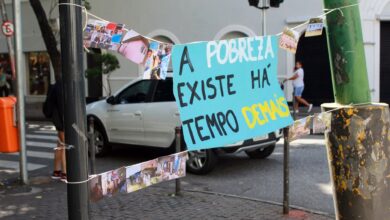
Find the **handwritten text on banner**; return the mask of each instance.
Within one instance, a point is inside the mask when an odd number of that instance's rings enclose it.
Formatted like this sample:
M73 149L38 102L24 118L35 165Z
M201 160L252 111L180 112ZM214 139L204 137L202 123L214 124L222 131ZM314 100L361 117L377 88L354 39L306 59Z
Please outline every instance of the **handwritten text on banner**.
M189 150L204 149L216 147L222 147L229 144L263 135L289 125L293 122L284 96L277 79L277 62L278 40L276 36L266 36L264 37L240 38L236 39L195 43L179 45L175 45L173 49L174 93L179 110L185 139Z

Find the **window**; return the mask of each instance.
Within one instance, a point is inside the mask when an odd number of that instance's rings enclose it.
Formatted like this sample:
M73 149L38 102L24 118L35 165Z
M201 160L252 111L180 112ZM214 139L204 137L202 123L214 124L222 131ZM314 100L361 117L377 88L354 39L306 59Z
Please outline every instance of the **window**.
M154 97L154 102L166 102L175 101L175 100L173 92L173 80L170 78L165 79L167 80L162 80L158 81L158 83Z
M49 56L47 52L29 52L31 53L27 53L28 61L28 68L29 72L28 85L29 94L32 95L46 95L50 82L50 61Z
M144 81L137 82L137 83L130 86L121 92L116 98L118 104L137 103L139 103L146 102L152 86L154 81L150 80L142 80Z

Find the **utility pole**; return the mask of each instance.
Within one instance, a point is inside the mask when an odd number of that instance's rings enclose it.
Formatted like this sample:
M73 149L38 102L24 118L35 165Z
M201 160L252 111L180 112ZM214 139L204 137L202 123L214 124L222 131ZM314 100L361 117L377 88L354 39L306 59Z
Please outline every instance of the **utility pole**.
M82 12L80 7L76 7L73 5L81 5L81 0L60 0L59 7L60 17L61 53L64 105L65 139L66 147L66 156L68 180L67 190L68 194L68 218L72 220L80 220L88 219L88 189L87 185L88 173L88 167L86 129L85 87L83 70L82 21Z
M25 74L22 73L22 57L23 55L22 50L22 46L21 9L21 1L13 1L13 8L15 27L15 41L16 61L17 81L17 108L19 136L20 152L20 176L23 184L28 184L27 156L25 137L25 89L24 85L25 79Z
M333 191L335 210L337 220L352 219L368 220L377 219L387 219L390 215L390 185L386 183L390 175L390 156L388 151L390 132L389 125L390 117L388 104L381 103L375 104L371 103L371 98L369 86L358 0L324 0L324 7L331 11L327 16L327 35L329 55L334 93L336 103L322 104L322 110L332 110L330 127L325 133L331 179L334 187Z
M262 0L262 6L260 8L262 12L262 36L265 36L266 34L266 10L269 9L269 4L266 2L269 0Z
M332 78L335 100L337 103L347 105L353 103L355 104L371 102L371 97L368 79L365 55L361 23L360 17L359 6L355 6L338 10L328 14L326 18L327 24L327 38L329 47L328 47L330 59ZM336 0L324 0L324 7L328 9L332 9L350 5L357 4L358 0L346 0L342 1Z
M261 10L262 12L262 22L261 35L264 36L266 35L266 10L269 9L270 2L269 4L269 1L271 0L261 0L261 6L259 6L260 0L248 0L249 5Z

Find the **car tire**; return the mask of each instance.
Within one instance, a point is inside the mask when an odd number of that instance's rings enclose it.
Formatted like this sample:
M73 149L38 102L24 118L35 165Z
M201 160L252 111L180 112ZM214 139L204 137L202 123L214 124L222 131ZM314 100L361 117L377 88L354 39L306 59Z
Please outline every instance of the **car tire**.
M245 151L245 152L250 158L257 159L263 159L269 157L273 152L275 148L276 144L273 144L263 148L250 151Z
M94 133L95 154L96 157L102 157L108 155L111 151L112 148L108 142L107 137L105 130L102 125L98 124L95 124Z
M202 174L206 174L212 171L217 163L218 157L215 151L211 149L207 149L205 150L189 151L188 154L189 154L189 158L187 162L187 168L188 172L195 174L201 175Z

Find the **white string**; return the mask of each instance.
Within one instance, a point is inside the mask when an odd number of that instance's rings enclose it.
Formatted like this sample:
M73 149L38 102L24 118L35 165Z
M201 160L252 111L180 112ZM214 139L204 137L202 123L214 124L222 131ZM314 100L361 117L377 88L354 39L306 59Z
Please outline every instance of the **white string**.
M83 9L85 14L86 20L83 30L84 31L87 25L88 15L102 21L107 22L111 22L106 20L87 11L87 10L84 6L72 3L61 3L58 5L65 5L79 7ZM357 4L353 4L340 7L332 9L324 9L324 11L328 11L327 12L316 17L318 18L322 18L326 16L326 15L335 11L340 11L343 17L344 15L341 9L349 8L350 7L354 7L359 5L359 3L355 3ZM292 28L289 29L291 30L295 30L309 23L309 21L307 21L303 23L296 26ZM141 35L145 38L149 40L155 41L159 43L171 44L169 43L163 42ZM276 34L276 36L279 36L283 34L283 32L279 32L281 33ZM129 29L125 28L123 28L127 31L129 31ZM88 52L90 51L86 48L84 49Z
M92 17L105 22L111 22L109 21L108 21L91 13L87 11L88 15L90 15Z
M81 184L86 183L97 176L99 175L90 175L88 179L86 180L75 182L70 182L66 180L63 180L64 183L69 184Z
M344 15L344 14L341 9L352 7L358 6L359 4L360 3L354 4L353 4L332 9L324 9L324 11L328 11L327 12L316 17L319 18L323 18L327 15L335 11L340 11L340 13L341 13L343 17ZM303 26L309 23L311 21L307 21L303 23L296 26L292 28L289 29L292 30L298 29L298 28ZM277 36L279 36L283 34L283 32L281 32L276 35Z

